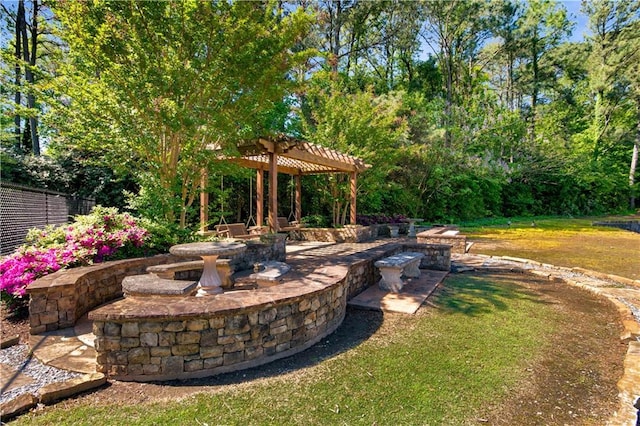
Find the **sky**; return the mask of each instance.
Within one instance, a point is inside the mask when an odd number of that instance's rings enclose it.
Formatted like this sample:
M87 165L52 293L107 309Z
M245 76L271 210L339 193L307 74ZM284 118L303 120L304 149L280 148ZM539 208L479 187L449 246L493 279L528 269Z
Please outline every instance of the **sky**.
M568 19L576 24L573 30L571 37L569 37L569 41L576 42L580 42L584 41L585 36L590 34L588 27L588 17L580 11L581 7L581 0L555 0L556 2L564 5L568 13ZM433 51L430 46L423 42L422 41L421 51L419 57L420 60L425 60Z
M564 4L569 14L569 20L576 22L576 26L570 39L572 41L578 42L583 41L586 34L589 34L588 27L588 17L580 12L581 4L581 0L566 0L559 2Z

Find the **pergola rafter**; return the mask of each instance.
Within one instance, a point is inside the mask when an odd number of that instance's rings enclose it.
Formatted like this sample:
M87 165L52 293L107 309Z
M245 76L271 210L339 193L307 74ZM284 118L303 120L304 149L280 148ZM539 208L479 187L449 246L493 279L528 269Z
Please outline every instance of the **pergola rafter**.
M299 222L301 218L301 176L306 175L328 173L345 173L350 175L351 184L350 189L350 223L355 225L356 217L356 209L357 175L367 169L371 167L358 158L335 150L283 135L273 137L263 137L242 145L238 147L239 157L221 156L221 160L229 161L241 166L257 170L256 200L257 199L256 220L257 226L263 226L263 187L264 171L269 171L269 227L272 232L278 232L277 211L277 173L283 173L291 175L296 179L295 211L295 218ZM208 194L203 192L201 198L201 230L205 231L208 215L206 208L208 204ZM219 146L210 145L206 148L213 150L219 150ZM206 171L203 171L203 186L206 179Z

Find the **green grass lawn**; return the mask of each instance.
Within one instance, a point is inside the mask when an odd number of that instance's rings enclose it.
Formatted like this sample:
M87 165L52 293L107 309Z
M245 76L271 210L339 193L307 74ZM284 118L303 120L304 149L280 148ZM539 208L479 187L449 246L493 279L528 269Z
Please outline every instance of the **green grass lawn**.
M613 219L604 217L572 219L562 218L542 218L514 220L509 227L504 219L497 222L480 222L463 226L460 229L475 243L470 253L476 253L522 257L559 266L584 268L634 279L640 280L640 234L609 227L591 226L594 221ZM628 218L638 220L639 216Z
M98 407L85 406L70 410L54 407L45 415L25 415L15 424L97 424L104 425L207 424L243 425L254 424L444 424L459 425L473 417L475 412L498 400L521 379L526 366L545 349L547 333L567 319L562 317L551 305L541 304L534 294L510 281L460 275L447 278L447 286L435 299L438 308L423 309L418 316L387 315L373 336L358 345L308 368L214 394L202 394L179 402L121 407L108 406ZM371 315L381 315L373 312L353 311L347 316L347 329L351 329ZM331 339L347 338L339 334L349 332L341 329Z

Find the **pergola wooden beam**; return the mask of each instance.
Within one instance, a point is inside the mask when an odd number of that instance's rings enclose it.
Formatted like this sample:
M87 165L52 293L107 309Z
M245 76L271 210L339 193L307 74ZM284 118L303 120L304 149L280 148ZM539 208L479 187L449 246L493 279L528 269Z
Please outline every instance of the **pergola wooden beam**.
M258 169L256 176L256 212L257 216L256 220L256 224L259 228L263 226L264 210L264 169Z
M356 171L356 166L328 158L324 158L317 155L294 148L286 152L287 157L313 164L324 166L334 170L337 172L352 172Z
M278 204L277 199L277 160L278 156L277 152L269 152L269 166L270 164L269 173L269 197L268 201L269 207L268 215L269 221L269 229L275 232L278 230L277 209Z
M245 158L238 158L229 160L243 167L257 170L270 171L270 166L269 162L263 162ZM299 169L294 168L281 165L277 165L277 173L283 173L291 175L295 175L299 174Z

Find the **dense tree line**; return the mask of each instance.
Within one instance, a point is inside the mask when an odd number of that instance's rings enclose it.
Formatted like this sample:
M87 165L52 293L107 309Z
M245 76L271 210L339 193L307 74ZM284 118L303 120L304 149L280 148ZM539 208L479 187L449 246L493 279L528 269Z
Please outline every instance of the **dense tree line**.
M550 214L593 214L637 208L638 183L635 175L640 137L640 5L637 0L583 1L582 10L588 16L590 35L580 42L569 41L576 24L562 3L550 0L384 1L335 0L276 2L92 2L19 0L14 9L3 7L5 44L2 48L3 137L3 177L19 179L18 167L5 167L37 154L40 147L51 160L75 158L77 167L100 167L103 190L112 179L128 189L130 204L149 216L186 226L195 220L202 167L210 170L205 189L213 193L211 209L246 219L249 201L248 174L219 163L206 146L214 144L233 154L239 141L272 132L283 132L362 157L373 168L359 179L359 212L405 214L443 222L481 217ZM343 223L348 206L347 180L337 174L303 179L305 213L330 217L336 223ZM82 183L70 178L64 185L77 192ZM227 185L220 186L221 175L227 175ZM287 200L286 183L280 198Z

